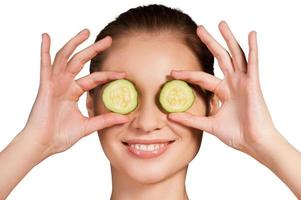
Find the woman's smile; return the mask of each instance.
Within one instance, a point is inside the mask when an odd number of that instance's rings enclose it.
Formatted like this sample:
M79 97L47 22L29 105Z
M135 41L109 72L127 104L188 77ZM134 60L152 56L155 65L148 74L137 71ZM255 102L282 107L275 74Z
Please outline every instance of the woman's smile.
M129 140L122 141L122 142L125 146L130 154L136 157L141 158L152 158L157 157L163 154L168 148L171 145L175 142L175 139L158 139L148 140L136 139L133 139Z

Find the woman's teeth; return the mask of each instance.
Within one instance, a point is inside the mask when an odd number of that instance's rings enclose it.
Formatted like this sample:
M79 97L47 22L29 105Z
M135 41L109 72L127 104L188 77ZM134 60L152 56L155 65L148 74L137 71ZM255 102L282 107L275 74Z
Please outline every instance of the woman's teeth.
M135 156L139 158L153 158L162 155L169 147L174 141L169 141L163 142L161 141L156 143L156 142L148 144L146 143L140 143L136 141L131 141L133 142L123 142L124 146L125 144L130 154Z
M167 144L130 144L130 147L140 151L149 151L147 152L152 151L159 150L159 149L164 147Z

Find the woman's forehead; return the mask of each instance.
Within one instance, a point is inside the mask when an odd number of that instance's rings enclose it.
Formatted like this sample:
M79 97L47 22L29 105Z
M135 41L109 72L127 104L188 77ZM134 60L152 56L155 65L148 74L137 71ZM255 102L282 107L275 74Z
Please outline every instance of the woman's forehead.
M107 57L104 62L109 65L111 64L136 65L143 65L141 66L150 65L148 66L169 63L167 64L186 65L197 65L199 64L196 56L186 44L180 39L174 36L170 36L166 34L164 35L160 35L157 37L151 37L147 35L143 36L135 37L127 37L119 39L113 39L112 45L108 48L106 53Z
M160 69L163 72L167 70L172 66L179 67L189 70L197 69L201 66L196 56L189 47L179 40L159 38L160 39L136 39L132 38L125 42L113 42L112 46L106 50L106 58L103 62L102 70L114 70L118 65L118 69L123 70L130 71L128 72L135 71L141 69L147 70L148 69L154 69L157 73Z

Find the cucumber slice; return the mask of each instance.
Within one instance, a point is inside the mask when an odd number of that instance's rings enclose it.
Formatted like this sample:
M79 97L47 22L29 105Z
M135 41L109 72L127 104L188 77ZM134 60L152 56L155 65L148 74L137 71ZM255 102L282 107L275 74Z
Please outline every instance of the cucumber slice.
M103 91L102 98L103 101L106 108L111 111L117 113L122 114L126 114L133 111L137 106L138 102L138 97L137 99L138 94L133 83L131 81L124 79L120 79L118 80L114 80L107 84Z
M181 80L171 80L164 84L163 88L161 90L159 98L159 101L162 107L168 112L183 112L189 109L193 104L195 100L195 96L192 89L185 81Z

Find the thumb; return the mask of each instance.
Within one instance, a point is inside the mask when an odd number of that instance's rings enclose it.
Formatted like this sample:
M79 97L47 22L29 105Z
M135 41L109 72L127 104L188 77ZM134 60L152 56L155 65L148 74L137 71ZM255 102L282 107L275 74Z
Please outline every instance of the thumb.
M88 117L86 123L84 136L86 136L94 132L95 131L103 129L114 125L124 123L128 121L128 117L124 116L120 114L114 113L107 113L93 117L89 118Z
M181 124L187 126L191 127L208 132L209 133L213 134L213 117L211 116L198 116L188 113L184 113L184 112L182 113L170 113L168 116L168 118Z

